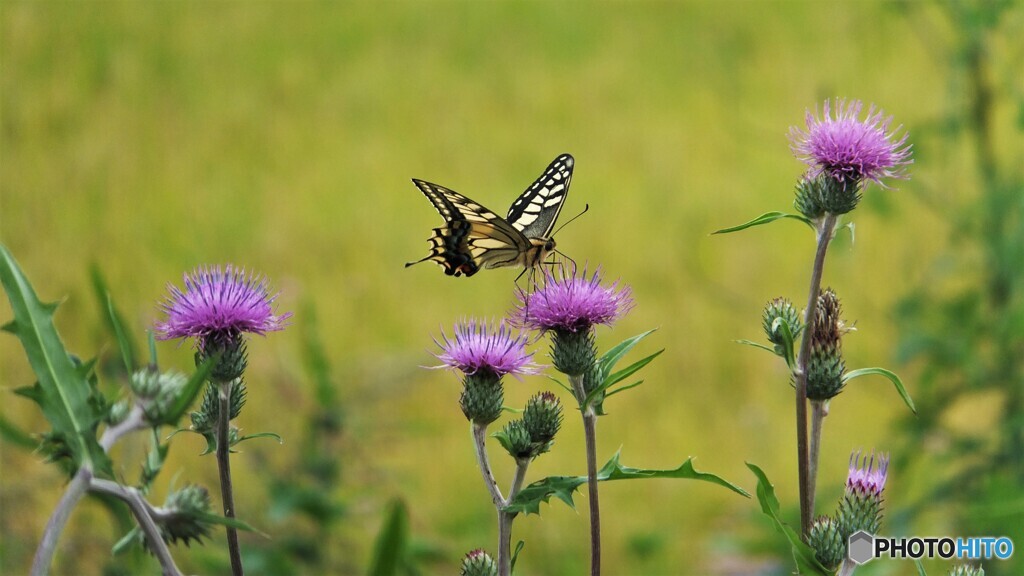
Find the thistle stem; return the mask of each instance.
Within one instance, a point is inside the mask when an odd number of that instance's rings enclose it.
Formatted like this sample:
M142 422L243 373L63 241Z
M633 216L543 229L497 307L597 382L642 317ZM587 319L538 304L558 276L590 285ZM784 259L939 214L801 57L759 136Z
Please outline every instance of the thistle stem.
M827 248L832 238L837 218L833 213L826 213L818 228L817 248L811 274L807 306L805 312L803 336L795 370L796 382L796 416L801 530L801 537L806 539L811 527L814 505L814 496L811 484L807 418L807 364L809 359L814 320Z
M47 574L60 536L70 516L72 510L87 492L93 477L92 470L84 464L68 484L65 492L47 523L40 543L34 556L31 572L32 576L41 576ZM130 432L145 428L144 413L141 407L136 403L123 421L106 429L99 439L99 445L107 453L117 441Z
M496 511L498 520L498 534L499 546L497 563L498 563L499 576L510 576L511 572L510 543L512 517L503 511L506 502L499 489L490 466L485 444L487 424L481 424L474 421L471 425L474 447L479 469Z
M815 400L811 400L811 430L809 456L809 475L810 501L814 503L816 495L816 483L819 460L820 448L824 418L828 415L828 401Z
M92 470L87 466L83 465L71 480L46 525L43 536L34 556L30 574L34 576L45 576L49 571L59 538L70 516L71 512L86 493L92 476Z
M507 512L502 509L512 502L522 487L530 459L516 459L517 467L507 499L498 507L499 525L499 556L498 560L499 570L499 576L510 576L512 555L511 542L511 532L513 521L517 514L513 512Z
M137 489L129 487L107 480L93 478L89 484L92 491L109 494L123 500L131 509L148 541L150 550L154 553L160 563L163 576L181 576L181 572L176 566L167 546L154 519L154 512L149 504Z
M215 382L218 387L219 407L219 413L217 425L217 442L216 457L218 465L221 491L225 518L235 519L235 508L233 498L233 490L230 467L230 397L233 381ZM244 576L238 540L237 530L231 526L225 526L226 530L231 567L233 576Z
M591 556L591 576L599 576L601 572L601 551L600 516L598 490L596 448L596 422L597 416L591 404L583 405L586 395L585 388L583 382L584 375L569 376L569 378L576 396L579 401L583 420L586 448L588 487L590 515Z

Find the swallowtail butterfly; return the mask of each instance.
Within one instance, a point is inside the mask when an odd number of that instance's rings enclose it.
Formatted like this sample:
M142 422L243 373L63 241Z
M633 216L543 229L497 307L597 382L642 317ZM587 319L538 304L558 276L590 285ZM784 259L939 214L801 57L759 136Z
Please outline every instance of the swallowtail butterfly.
M483 268L519 266L529 269L541 263L555 248L555 241L550 236L567 195L573 170L574 158L567 153L556 158L538 178L517 199L510 208L507 217L503 218L472 200L450 189L418 179L412 180L445 220L445 225L433 229L430 254L420 260L406 263L406 267L429 260L435 261L443 267L446 274L456 276L471 276Z

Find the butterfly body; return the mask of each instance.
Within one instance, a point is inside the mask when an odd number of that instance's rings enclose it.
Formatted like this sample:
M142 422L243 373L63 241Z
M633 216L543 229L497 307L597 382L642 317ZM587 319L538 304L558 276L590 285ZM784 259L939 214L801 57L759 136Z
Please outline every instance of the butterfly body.
M574 163L572 155L564 154L556 158L533 184L524 191L510 207L507 217L502 218L482 205L451 189L414 178L414 183L429 200L445 221L444 225L434 229L430 238L431 252L424 258L406 265L432 260L441 265L448 276L471 276L483 268L519 266L529 269L538 265L555 249L555 241L550 236L567 194Z

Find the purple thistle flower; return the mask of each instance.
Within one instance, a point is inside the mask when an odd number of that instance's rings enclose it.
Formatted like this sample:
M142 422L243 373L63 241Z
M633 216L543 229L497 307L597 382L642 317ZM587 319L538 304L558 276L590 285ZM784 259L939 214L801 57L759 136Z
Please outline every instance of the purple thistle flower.
M629 286L619 287L618 280L609 286L601 286L600 268L588 279L586 269L577 277L575 267L568 276L557 277L545 271L544 286L531 293L520 290L518 295L521 302L511 314L514 323L520 326L541 331L553 330L574 333L587 331L596 324L610 325L627 313L634 305Z
M185 291L172 284L168 284L169 296L160 306L167 315L166 321L155 323L158 339L164 340L192 337L201 342L211 337L225 336L232 337L245 332L263 335L267 332L281 330L286 326L285 322L292 314L274 315L272 305L278 294L270 294L265 277L250 274L229 264L224 268L203 266L184 276Z
M851 455L846 489L849 494L880 496L885 486L889 459L886 454L879 454L878 459L878 464L875 468L875 456L873 452L870 457L861 458L861 452L856 452Z
M842 183L870 180L882 185L881 178L906 179L905 167L914 161L910 158L912 145L906 144L908 134L897 135L902 126L890 131L891 116L887 117L872 104L863 120L858 119L864 104L857 99L848 103L843 99L836 99L834 112L829 101L825 100L821 119L815 118L809 110L806 114L807 131L792 127L789 133L792 151L799 159L812 167L809 174L811 180L824 172Z
M434 341L443 350L436 357L443 362L442 366L457 369L470 376L480 371L490 372L499 377L509 374L516 376L538 373L538 368L532 361L532 353L525 353L525 347L529 339L524 335L513 335L512 331L502 320L496 328L471 320L454 325L454 336L451 340L442 332L443 342Z

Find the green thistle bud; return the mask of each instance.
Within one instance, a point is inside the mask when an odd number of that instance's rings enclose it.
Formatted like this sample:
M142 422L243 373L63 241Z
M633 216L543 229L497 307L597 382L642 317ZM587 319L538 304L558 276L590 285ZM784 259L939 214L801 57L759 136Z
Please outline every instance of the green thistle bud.
M592 369L596 362L597 352L593 331L590 329L575 331L564 330L555 328L552 340L552 357L555 368L566 375L573 376L583 375Z
M855 209L861 198L861 188L859 183L836 179L824 174L811 179L803 178L797 185L794 206L801 214L812 220L816 220L826 213L831 213L837 215L845 214Z
M155 518L159 526L163 539L167 542L173 544L180 540L188 546L192 540L201 543L202 539L209 536L212 525L201 517L211 514L210 498L206 489L196 485L188 485L183 488L169 495L163 507L156 510Z
M776 346L777 352L781 352L781 347L785 344L780 324L784 321L789 328L794 341L803 329L800 315L788 299L781 297L777 297L768 302L765 306L762 317L762 325L768 340Z
M841 530L838 522L830 517L821 516L812 525L808 539L808 543L815 552L816 558L822 565L831 570L836 569L846 556L846 542L842 537Z
M134 373L130 380L130 386L136 397L138 404L142 407L148 421L154 423L160 423L176 401L187 383L187 378L182 374L174 372L160 373L147 369L142 369Z
M530 458L536 456L535 452L535 445L532 441L526 426L522 420L514 420L507 423L501 432L495 435L506 450L513 458L518 459Z
M498 567L495 561L482 548L468 552L463 559L460 572L460 576L497 576L498 572Z
M486 425L495 421L500 415L503 403L503 387L501 381L501 377L490 370L482 368L471 374L465 374L463 390L460 399L460 406L467 419L477 424Z
M107 424L112 426L123 422L130 412L130 403L126 400L120 400L109 407L106 419Z
M221 384L214 382L207 385L199 411L191 413L192 429L197 432L204 434L213 432L219 417L220 404L219 399L219 389ZM232 420L238 417L247 397L247 390L243 380L239 379L231 383L230 402L230 419Z
M845 330L841 315L841 304L834 291L830 288L820 293L817 303L811 342L811 349L807 369L807 398L817 401L827 401L841 392L844 385L842 378L845 371L845 362L842 355L842 335Z
M524 411L523 420L526 429L529 433L531 441L538 444L547 445L552 442L560 427L562 420L562 407L558 398L552 392L546 391L537 394L529 400Z
M195 360L197 367L212 357L219 357L210 374L210 380L218 382L228 382L242 377L247 365L247 347L240 333L224 333L216 332L203 339L201 344L195 355Z
M961 565L957 565L950 569L947 576L984 576L984 569L980 566L975 567L965 564Z

